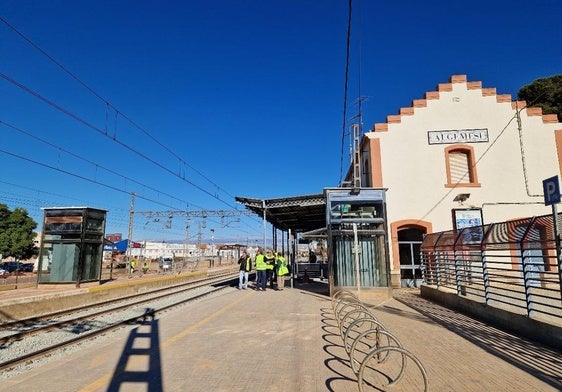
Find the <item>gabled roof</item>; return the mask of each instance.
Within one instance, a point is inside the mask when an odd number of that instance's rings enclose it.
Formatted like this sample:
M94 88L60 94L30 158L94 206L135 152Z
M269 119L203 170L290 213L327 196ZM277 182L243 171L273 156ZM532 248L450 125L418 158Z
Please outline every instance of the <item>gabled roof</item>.
M326 226L326 203L324 194L315 194L310 195L261 200L253 198L237 197L235 199L262 219L265 208L266 220L276 228L282 230L286 231L290 230L294 233L300 233L322 228Z
M387 132L390 124L397 123L401 123L403 117L415 115L416 109L425 108L427 105L427 101L440 99L440 93L452 91L454 84L465 83L468 90L480 90L483 97L495 96L498 103L510 103L513 109L524 108L528 116L541 116L544 123L558 123L557 114L543 114L541 107L527 107L526 101L513 101L511 94L497 94L496 88L482 88L482 81L467 81L467 75L452 75L447 83L439 83L434 91L427 91L422 99L414 99L409 107L400 108L399 114L391 115L387 115L387 121L382 123L375 123L370 131L375 132Z

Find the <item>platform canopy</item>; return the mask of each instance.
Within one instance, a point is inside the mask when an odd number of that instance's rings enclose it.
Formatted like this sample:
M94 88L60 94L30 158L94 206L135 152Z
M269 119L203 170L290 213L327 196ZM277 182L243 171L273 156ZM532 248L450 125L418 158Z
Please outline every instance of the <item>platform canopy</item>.
M313 195L300 196L271 199L259 199L243 197L235 197L236 201L242 204L248 209L257 215L263 218L264 208L266 213L266 220L276 228L282 230L286 231L290 230L294 233L301 233L326 227L326 202L324 194L315 194Z

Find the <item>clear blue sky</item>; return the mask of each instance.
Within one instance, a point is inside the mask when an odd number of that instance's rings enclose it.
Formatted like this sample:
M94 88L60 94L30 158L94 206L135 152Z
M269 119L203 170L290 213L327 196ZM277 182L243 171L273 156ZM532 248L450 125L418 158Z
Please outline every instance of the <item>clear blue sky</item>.
M26 208L41 228L42 206L88 206L108 210L107 233L121 232L127 237L130 193L136 191L135 209L140 211L244 209L233 197L273 198L321 193L325 187L337 186L349 163L349 137L342 138L348 9L348 1L269 0L265 1L48 1L0 0L0 171L0 203ZM365 131L411 103L458 73L515 98L520 87L540 78L562 73L562 4L561 0L429 1L354 1L353 6L347 120L358 114L357 97L366 97L362 113ZM242 242L262 237L262 224L257 217L238 221L209 219L201 230L203 238L227 239ZM184 239L185 220L173 218L171 228L141 214L135 216L134 239ZM198 231L197 220L191 220L190 242Z

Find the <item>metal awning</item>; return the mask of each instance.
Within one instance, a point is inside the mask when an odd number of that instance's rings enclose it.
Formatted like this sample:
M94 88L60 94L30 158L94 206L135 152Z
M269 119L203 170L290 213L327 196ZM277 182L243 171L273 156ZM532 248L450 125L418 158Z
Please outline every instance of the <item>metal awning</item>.
M309 195L271 199L260 199L241 197L235 197L236 201L241 203L248 209L257 215L263 217L264 208L266 215L266 220L271 224L278 229L286 231L290 230L294 233L301 233L326 227L326 202L324 194Z

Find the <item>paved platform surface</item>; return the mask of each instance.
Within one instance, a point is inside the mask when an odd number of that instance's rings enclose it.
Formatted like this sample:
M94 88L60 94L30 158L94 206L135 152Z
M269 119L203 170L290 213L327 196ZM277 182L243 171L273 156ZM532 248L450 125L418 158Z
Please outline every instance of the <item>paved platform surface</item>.
M229 287L220 294L146 320L144 324L121 330L115 335L94 342L22 374L6 379L0 378L0 391L152 391L275 391L357 391L358 387L332 309L327 284L320 282L311 282L283 290L260 292ZM514 336L420 298L418 290L394 290L395 297L378 306L374 311L379 319L405 346L420 359L429 374L430 391L562 391L562 353ZM405 377L402 382L388 389L394 391L422 391L419 378Z

